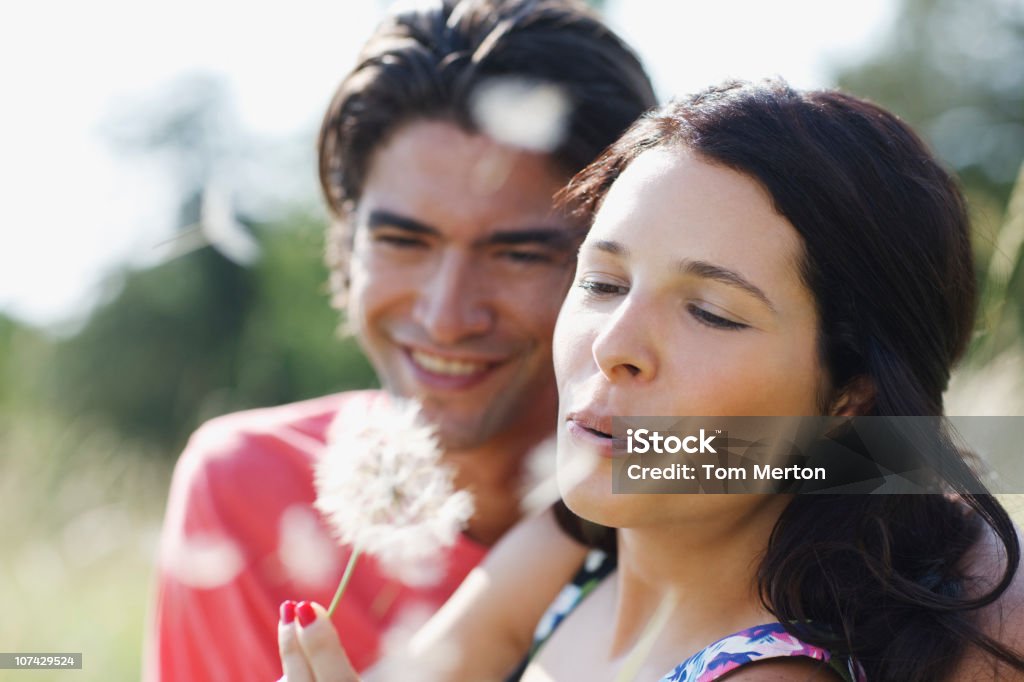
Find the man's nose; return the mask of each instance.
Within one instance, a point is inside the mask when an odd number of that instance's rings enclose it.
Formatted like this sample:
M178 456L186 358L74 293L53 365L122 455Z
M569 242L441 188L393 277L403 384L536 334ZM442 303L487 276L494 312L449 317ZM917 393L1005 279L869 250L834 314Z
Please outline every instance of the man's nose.
M592 352L594 360L601 372L612 381L652 381L657 373L658 365L657 330L649 307L645 310L644 302L640 298L627 297L605 320L592 344Z
M436 343L450 344L489 332L495 320L494 311L489 303L485 270L473 255L452 250L443 254L436 268L423 283L414 308L414 318Z

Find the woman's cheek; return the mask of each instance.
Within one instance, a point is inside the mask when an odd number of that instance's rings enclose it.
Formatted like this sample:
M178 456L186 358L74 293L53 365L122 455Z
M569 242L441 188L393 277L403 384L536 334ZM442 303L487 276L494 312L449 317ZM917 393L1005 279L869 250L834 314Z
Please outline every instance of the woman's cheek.
M553 357L556 380L560 389L566 380L570 379L575 372L593 364L592 353L592 341L596 334L586 322L586 317L578 314L572 309L573 305L568 299L563 306L556 324L553 336Z

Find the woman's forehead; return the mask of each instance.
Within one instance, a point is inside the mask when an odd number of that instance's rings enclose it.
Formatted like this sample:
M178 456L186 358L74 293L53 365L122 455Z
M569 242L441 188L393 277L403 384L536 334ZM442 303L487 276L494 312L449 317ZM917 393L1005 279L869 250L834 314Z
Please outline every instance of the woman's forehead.
M710 161L686 148L662 147L643 153L627 167L611 186L596 216L587 242L614 241L624 245L645 243L655 245L665 257L695 256L734 260L740 257L762 262L772 256L784 257L787 268L796 265L802 252L802 240L787 219L776 211L770 194L750 176Z

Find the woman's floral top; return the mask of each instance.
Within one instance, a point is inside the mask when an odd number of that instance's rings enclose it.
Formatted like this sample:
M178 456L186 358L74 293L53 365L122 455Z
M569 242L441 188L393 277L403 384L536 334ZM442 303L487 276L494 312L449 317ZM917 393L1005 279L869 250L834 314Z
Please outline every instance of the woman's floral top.
M706 647L678 665L672 672L657 682L711 682L744 665L758 661L775 658L796 657L811 658L822 662L848 682L865 682L864 674L855 661L832 656L827 650L804 642L787 632L781 624L776 622L752 627L727 636ZM528 656L508 680L512 682L519 679L528 664L562 621L604 578L615 570L615 562L597 549L589 553L584 565L570 584L565 587L539 622L535 632L533 645Z
M658 682L711 682L746 664L771 658L798 657L812 658L827 664L846 681L864 682L863 673L853 661L833 658L827 650L806 643L786 632L781 623L776 622L752 627L727 636L704 648L676 667L673 671Z

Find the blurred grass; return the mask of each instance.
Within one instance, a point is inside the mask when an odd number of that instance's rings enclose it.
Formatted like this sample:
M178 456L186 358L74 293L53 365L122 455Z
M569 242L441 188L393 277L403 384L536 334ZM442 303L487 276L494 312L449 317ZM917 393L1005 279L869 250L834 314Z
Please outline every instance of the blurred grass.
M44 412L6 408L0 416L0 505L3 550L0 554L0 600L5 612L0 621L0 649L15 652L83 652L82 671L0 671L0 680L132 680L140 677L142 641L158 532L171 471L166 457L155 457L110 431L79 421L58 419Z

